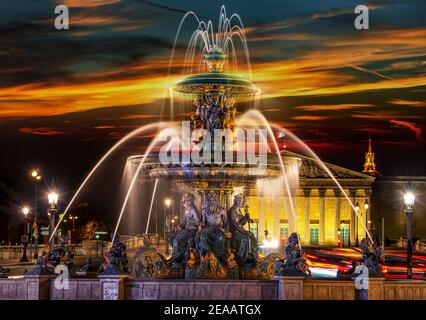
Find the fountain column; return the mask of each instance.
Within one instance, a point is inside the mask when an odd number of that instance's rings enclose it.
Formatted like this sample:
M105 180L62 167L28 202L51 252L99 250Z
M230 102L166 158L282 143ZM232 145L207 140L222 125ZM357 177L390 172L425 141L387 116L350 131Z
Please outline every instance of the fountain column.
M227 213L230 207L229 204L229 191L227 190L225 190L223 194L224 200L224 207L226 211Z
M223 190L221 190L217 193L219 193L219 202L221 207L225 208L225 209L227 212L225 199L225 194Z
M351 205L350 224L350 245L355 245L356 239L356 220L356 214L354 210ZM353 205L355 205L356 201L356 196L357 190L355 189L351 189L349 190L350 194L350 198Z
M310 243L310 213L309 215L310 209L310 197L311 189L303 189L304 195L304 243L305 245Z
M325 197L326 189L318 189L319 194L320 198L320 206L319 225L319 243L320 245L324 245L325 243Z
M223 208L222 201L222 191L220 190L214 190L214 192L216 195L218 202L219 206Z
M341 198L341 193L340 189L334 189L335 203L335 212L334 239L335 243L337 243L338 239L338 231L340 227L340 220L341 212L340 214L341 208L340 202Z

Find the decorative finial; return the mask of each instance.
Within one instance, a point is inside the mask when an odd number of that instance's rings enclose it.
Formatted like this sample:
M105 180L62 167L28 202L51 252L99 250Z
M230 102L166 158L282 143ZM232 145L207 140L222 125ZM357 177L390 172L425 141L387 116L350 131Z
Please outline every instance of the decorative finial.
M222 72L224 66L227 59L227 55L223 52L221 48L215 46L211 49L210 49L208 53L204 55L208 68L209 72Z

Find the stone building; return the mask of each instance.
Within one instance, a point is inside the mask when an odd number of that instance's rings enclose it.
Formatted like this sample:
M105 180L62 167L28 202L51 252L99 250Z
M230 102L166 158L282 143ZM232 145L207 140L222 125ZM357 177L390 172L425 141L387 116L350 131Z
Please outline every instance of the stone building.
M299 160L297 185L292 188L295 219L293 219L290 201L285 192L278 192L279 188L272 184L269 188L261 188L259 193L259 185L248 195L248 203L251 215L254 222L250 227L253 233L257 235L260 242L265 239L265 229L268 234L268 239L284 240L293 232L297 231L301 236L302 243L306 245L337 245L339 240L344 246L354 245L365 237L365 227L370 219L370 209L365 210L364 203L370 204L371 188L374 178L370 176L327 163L324 164L341 185L343 192L328 174L316 159L288 152L285 152L284 157L290 157ZM352 208L348 199L358 207Z
M299 232L303 245L337 245L339 241L344 246L355 245L366 236L365 227L370 231L372 236L380 240L385 239L396 240L406 236L406 222L403 198L405 192L409 191L413 192L416 198L414 209L414 237L426 239L426 177L418 176L383 176L377 171L370 139L369 140L368 150L365 154L364 170L360 173L327 163L325 165L341 185L344 192L335 183L316 159L288 152L283 154L299 161L297 172L298 177L297 184L292 190L295 219L292 218L289 198L273 184L268 188L263 188L260 197L258 188L252 190L248 199L251 214L254 222L250 227L261 242L266 238L265 233L266 229L268 239L285 239L293 232ZM351 206L346 195L355 206L355 211ZM382 219L385 225L382 231Z

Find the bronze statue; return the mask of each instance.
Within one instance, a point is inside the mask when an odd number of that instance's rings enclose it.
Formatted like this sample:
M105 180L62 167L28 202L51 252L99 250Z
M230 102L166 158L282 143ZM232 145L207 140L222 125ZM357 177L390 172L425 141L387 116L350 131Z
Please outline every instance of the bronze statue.
M230 231L232 235L231 240L231 247L235 250L237 263L241 267L245 268L254 267L257 263L257 254L258 250L257 241L253 233L244 229L244 226L251 221L244 195L241 194L234 197L234 204L228 211L228 218L230 226ZM245 215L240 211L243 207L245 210Z
M380 270L380 266L381 252L380 248L375 241L371 244L372 250L370 250L370 245L367 239L363 238L361 241L360 247L361 245L362 256L364 261L364 265L368 268L369 273L369 277L383 277L383 275Z
M207 122L206 115L206 105L203 100L203 99L199 97L195 99L194 100L194 105L197 107L195 115L192 116L193 126L194 129L201 129L206 127L206 120Z
M298 234L294 232L290 236L288 240L288 245L285 250L285 260L279 260L274 263L274 276L309 276L310 272L305 260L303 252L299 249L299 238Z
M213 253L223 265L226 265L229 251L229 239L230 237L228 221L224 208L220 207L215 193L211 193L206 196L206 202L202 212L201 230L198 233L196 237L196 248L202 260L208 253Z
M98 273L104 275L114 275L123 273L127 274L129 271L127 265L128 262L126 245L120 241L119 235L116 236L108 253L104 254L104 262L101 267Z
M184 210L181 215L180 224L180 228L172 237L173 248L172 259L172 263L173 267L184 267L189 259L190 249L195 246L195 237L198 230L199 224L199 214L194 204L194 197L191 193L186 193L182 198L182 203Z

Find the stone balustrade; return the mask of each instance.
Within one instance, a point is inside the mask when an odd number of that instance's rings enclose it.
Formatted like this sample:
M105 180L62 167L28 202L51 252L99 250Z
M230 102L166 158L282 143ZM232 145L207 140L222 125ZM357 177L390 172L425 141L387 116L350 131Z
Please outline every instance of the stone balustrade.
M0 246L0 261L5 260L16 260L21 258L23 254L23 245L16 245L12 246ZM83 249L83 245L79 244L73 244L69 246L71 251L77 256L82 255L84 253ZM27 256L33 256L34 252L34 246L33 244L27 247ZM38 244L38 254L41 255L42 251L46 249L46 244Z
M69 278L68 289L57 289L54 284L55 276L25 276L14 278L0 278L0 300L108 300L166 300L212 300L217 299L238 300L356 300L355 288L353 281L318 279L304 279L300 277L277 277L273 280L190 280L134 280L126 276L102 276L91 278ZM368 295L369 300L426 300L426 281L416 280L409 281L401 280L370 279Z
M137 281L130 281L125 284L125 293L126 299L135 300L277 300L277 281L246 280L242 281L234 280L195 280L191 281L179 280L139 280Z

